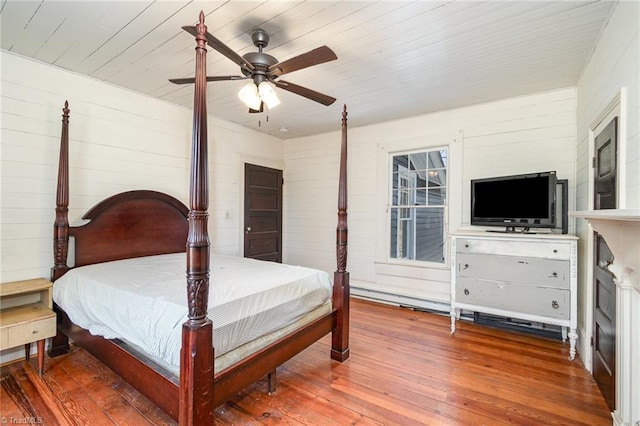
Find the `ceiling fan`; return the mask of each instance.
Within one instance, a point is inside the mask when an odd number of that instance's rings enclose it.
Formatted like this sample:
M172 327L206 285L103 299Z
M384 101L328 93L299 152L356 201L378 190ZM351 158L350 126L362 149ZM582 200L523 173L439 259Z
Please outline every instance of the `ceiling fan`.
M243 75L218 76L206 77L207 82L214 81L241 80L248 79L253 80L239 91L238 95L249 108L249 112L262 112L265 104L270 108L280 103L270 83L279 88L304 97L327 106L331 105L336 99L332 97L302 86L278 79L282 75L337 59L336 54L326 46L322 46L279 63L275 57L263 52L263 48L268 46L270 37L263 29L255 29L251 36L254 45L258 48L258 52L250 52L241 56L209 33L206 33L208 45L238 65ZM176 84L185 84L194 83L195 78L177 78L168 80ZM197 31L195 26L184 26L184 30L195 36Z

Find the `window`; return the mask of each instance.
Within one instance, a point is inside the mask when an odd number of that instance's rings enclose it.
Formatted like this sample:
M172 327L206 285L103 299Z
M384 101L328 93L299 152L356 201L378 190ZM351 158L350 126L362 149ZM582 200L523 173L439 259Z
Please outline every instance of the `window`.
M447 198L447 149L432 150L391 155L391 173L392 187L390 197L390 257L394 259L411 260L444 263L445 221L445 209Z

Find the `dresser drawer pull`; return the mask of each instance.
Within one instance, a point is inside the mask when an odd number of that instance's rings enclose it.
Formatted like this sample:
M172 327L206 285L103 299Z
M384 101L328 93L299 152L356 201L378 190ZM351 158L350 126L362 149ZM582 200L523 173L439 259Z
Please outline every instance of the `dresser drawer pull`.
M550 277L554 278L558 278L558 274L557 272L553 272L551 276Z
M559 305L557 301L555 300L553 300L551 305L552 305L553 310L554 309L558 309L559 307Z
M464 264L463 269L464 270L468 269L469 265L468 264Z
M470 293L468 289L466 287L464 290L464 294L467 295L471 294Z

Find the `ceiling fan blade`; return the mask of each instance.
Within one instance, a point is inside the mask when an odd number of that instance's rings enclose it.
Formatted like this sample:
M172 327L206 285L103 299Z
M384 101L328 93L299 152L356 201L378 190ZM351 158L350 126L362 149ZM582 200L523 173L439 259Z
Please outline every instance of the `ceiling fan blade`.
M238 76L210 76L206 77L206 82L221 81L236 80L240 80L249 78L250 77ZM169 81L175 84L192 84L195 82L195 78L175 78L173 79L169 79Z
M305 68L327 62L338 59L336 55L331 49L326 46L322 46L308 52L276 64L272 65L269 69L269 73L274 76L278 76Z
M328 106L335 102L336 99L327 95L318 92L305 87L284 81L279 80L271 80L277 87L282 89L299 95L307 98L314 101L322 104Z
M237 64L242 68L247 69L251 71L255 71L254 66L222 42L209 33L207 31L206 35L208 44L214 49L225 56L232 61ZM198 34L195 26L183 26L182 28L194 36Z

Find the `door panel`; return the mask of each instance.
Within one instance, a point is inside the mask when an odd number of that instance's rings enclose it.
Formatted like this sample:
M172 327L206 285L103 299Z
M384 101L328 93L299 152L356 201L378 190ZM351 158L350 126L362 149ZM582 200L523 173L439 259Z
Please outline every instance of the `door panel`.
M594 232L595 254L593 276L594 276L593 311L593 343L592 347L593 375L609 407L613 411L615 407L615 369L616 347L616 288L613 275L607 267L613 262L613 256L605 240L598 234ZM594 209L617 209L617 117L614 117L595 138L594 185Z
M613 257L605 241L600 235L596 234L596 264L594 270L594 329L593 352L593 375L609 407L613 411L615 407L615 355L616 329L615 325L616 317L616 289L613 275L606 267L613 261Z
M282 262L282 171L265 167L249 164L245 164L244 235L244 257L278 262Z
M603 131L596 136L595 141L595 186L594 207L596 210L603 209L615 209L617 204L616 196L617 190L617 164L616 160L617 154L617 116L607 126Z

